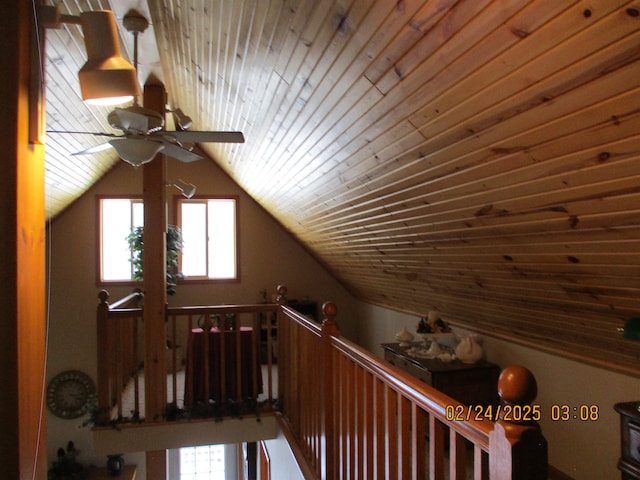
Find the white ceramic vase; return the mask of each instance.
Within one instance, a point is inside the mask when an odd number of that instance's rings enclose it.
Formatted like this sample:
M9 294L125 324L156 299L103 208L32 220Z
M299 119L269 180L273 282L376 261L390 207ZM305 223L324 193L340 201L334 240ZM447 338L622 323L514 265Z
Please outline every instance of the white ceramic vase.
M413 340L414 336L414 335L409 332L406 328L406 325L402 330L395 335L396 340L399 342L400 346L409 346Z
M469 335L464 337L456 347L455 350L456 357L464 363L474 363L480 360L483 355L483 351L475 335Z

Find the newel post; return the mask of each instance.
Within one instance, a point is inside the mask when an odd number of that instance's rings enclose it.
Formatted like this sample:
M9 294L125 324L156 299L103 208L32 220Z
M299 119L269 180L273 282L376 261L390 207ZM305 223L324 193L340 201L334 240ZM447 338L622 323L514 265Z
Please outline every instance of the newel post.
M108 321L109 305L108 301L109 297L109 293L105 290L101 290L98 294L99 302L97 308L97 388L97 408L99 412L104 408L108 409L110 405L109 390L109 365L108 361L109 355L109 328Z
M539 405L531 405L537 394L537 383L532 373L523 366L510 366L503 370L498 381L498 392L505 402L500 415L489 438L490 478L498 480L547 480L548 473L547 443L536 420L540 418L541 413Z
M338 471L338 464L337 447L338 441L335 428L335 417L334 413L336 409L334 401L337 397L337 393L335 389L335 381L336 375L334 370L338 365L333 365L332 346L332 337L339 337L339 330L335 318L337 314L337 307L335 303L331 302L325 302L322 307L322 311L325 317L322 326L322 351L324 366L324 388L322 401L324 418L323 425L324 431L322 437L325 443L322 449L324 457L321 462L322 473L321 478L328 479L339 478Z

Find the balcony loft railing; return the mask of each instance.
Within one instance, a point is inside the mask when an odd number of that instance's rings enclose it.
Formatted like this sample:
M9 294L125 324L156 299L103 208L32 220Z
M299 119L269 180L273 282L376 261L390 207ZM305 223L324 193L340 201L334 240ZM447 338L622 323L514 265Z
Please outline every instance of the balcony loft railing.
M263 376L264 408L275 410L293 448L307 479L448 479L538 480L547 479L547 445L537 423L528 419L475 420L473 414L451 422L447 415L447 407L459 403L341 337L335 319L337 308L332 302L323 305L324 323L317 324L284 304L285 288L279 287L279 304L171 308L167 310L167 336L170 345L181 345L185 334L199 334L198 319L225 318L238 322L230 333L238 346L242 343L237 325L251 326L251 358L263 360L268 373ZM103 294L99 308L99 335L104 335L99 362L99 405L116 417L131 421L123 412L120 397L123 385L132 383L126 372L133 371L139 378L139 355L132 340L140 333L133 320L141 318L141 310L119 302L120 308L109 307ZM524 407L534 400L536 389L534 377L524 367L508 367L500 377L498 389L503 399L503 411L532 411ZM180 401L179 373L182 368L180 351L169 347L168 404ZM241 381L243 360L238 348L230 371ZM116 353L118 340L135 354ZM143 415L134 415L132 420L143 421ZM274 311L278 316L274 326L271 321ZM271 329L277 329L277 349L274 333ZM257 380L253 375L251 380L255 388ZM183 369L189 369L188 357ZM264 326L267 335L260 337ZM459 406L465 412L471 407ZM226 356L218 353L221 362ZM235 400L247 400L238 395Z
M220 417L235 413L272 411L276 399L275 364L277 303L250 305L237 305L170 307L166 308L166 346L164 368L167 375L166 408L165 419ZM144 363L142 294L134 293L110 306L106 290L99 293L98 318L98 365L97 424L145 423L144 375L147 367Z

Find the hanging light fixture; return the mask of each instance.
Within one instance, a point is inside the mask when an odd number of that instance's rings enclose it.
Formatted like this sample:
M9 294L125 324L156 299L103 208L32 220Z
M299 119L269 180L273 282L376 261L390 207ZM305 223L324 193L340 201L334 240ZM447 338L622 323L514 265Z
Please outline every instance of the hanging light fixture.
M182 195L188 199L192 198L196 191L196 186L190 183L188 183L178 178L172 185L178 189L182 194Z
M148 141L132 138L119 138L108 141L114 147L121 159L136 167L151 161L164 147L160 142Z
M103 105L112 105L125 103L140 95L140 89L135 68L121 56L120 51L118 33L114 15L112 11L106 10L83 12L79 16L61 15L55 6L42 6L40 16L43 25L47 28L59 28L62 23L80 24L82 28L88 59L84 66L79 70L79 79L82 97L87 103Z
M181 130L187 130L191 127L193 122L191 118L185 114L180 108L176 108L173 112L175 122Z

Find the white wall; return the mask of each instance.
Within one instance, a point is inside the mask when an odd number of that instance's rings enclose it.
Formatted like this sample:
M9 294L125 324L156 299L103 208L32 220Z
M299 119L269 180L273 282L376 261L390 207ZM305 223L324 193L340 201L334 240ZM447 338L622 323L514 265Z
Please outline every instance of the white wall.
M290 448L284 433L281 431L276 439L264 441L265 446L269 460L270 478L276 480L304 480L304 477Z
M344 318L354 318L355 310L351 297L341 285L282 228L217 167L211 161L201 161L186 165L169 159L167 179L180 178L197 186L199 194L240 195L239 218L240 231L241 279L240 283L201 285L179 285L176 296L168 297L171 305L205 305L229 303L251 303L261 301L260 290L265 289L271 294L279 283L288 286L288 299L314 299L321 305L326 300L336 301ZM96 194L134 195L142 192L142 171L121 163L86 194L56 219L48 229L48 240L50 249L48 354L47 359L47 382L62 370L79 369L96 379L96 316L97 294L102 287L96 285ZM57 449L72 439L80 452L79 462L104 465L107 458L92 455L90 429L80 427L84 419L64 420L49 414L47 436L49 467L55 458ZM131 292L131 287L108 287L113 301ZM355 321L350 325L343 321L343 335L352 337L355 331ZM126 463L138 463L144 461L144 455L125 456ZM170 206L177 191L171 188L167 191Z
M540 424L549 446L549 463L576 480L597 480L621 478L616 466L620 452L620 435L619 418L613 407L614 403L640 400L640 379L615 373L487 336L483 336L483 345L488 360L504 367L515 364L524 365L533 372L537 380L539 394L535 402L541 406L542 418ZM382 357L383 353L380 343L395 342L394 335L405 326L414 334L418 317L363 303L358 303L358 341L361 346ZM597 405L599 409L599 420L595 422L572 420L565 422L551 421L551 408L553 404L574 406L587 405Z

